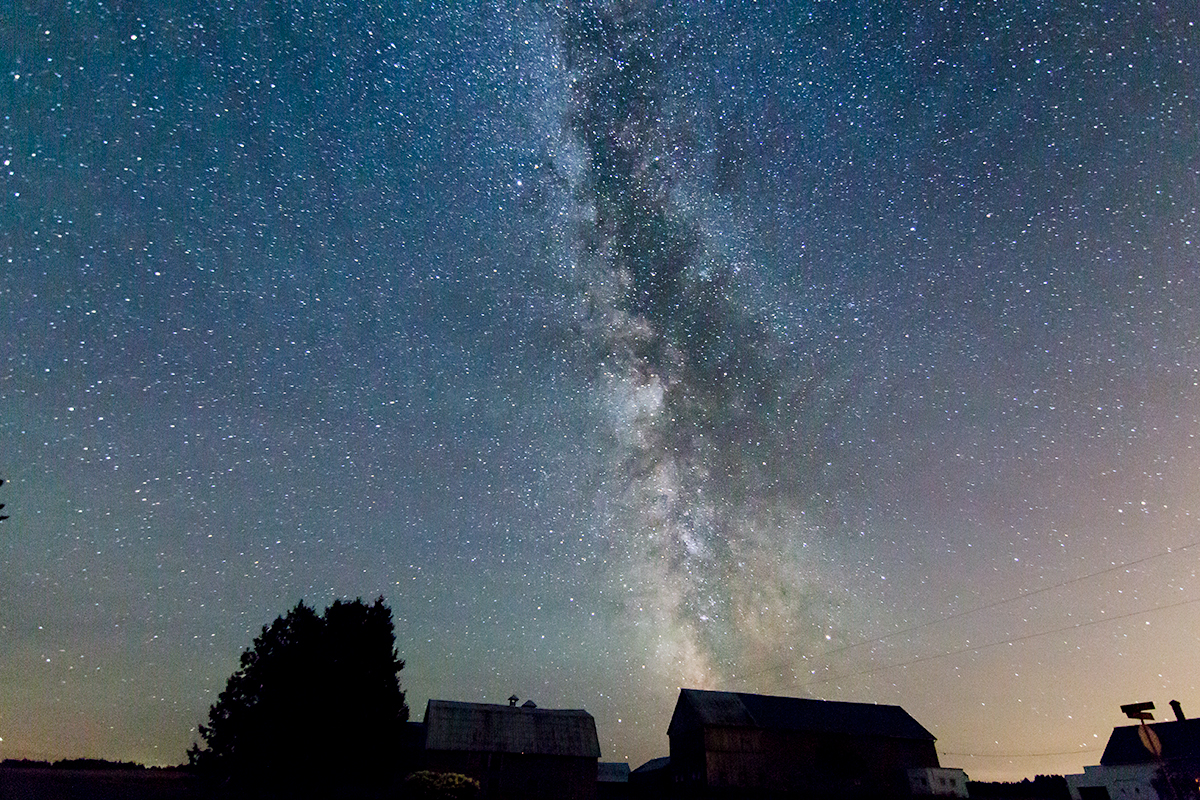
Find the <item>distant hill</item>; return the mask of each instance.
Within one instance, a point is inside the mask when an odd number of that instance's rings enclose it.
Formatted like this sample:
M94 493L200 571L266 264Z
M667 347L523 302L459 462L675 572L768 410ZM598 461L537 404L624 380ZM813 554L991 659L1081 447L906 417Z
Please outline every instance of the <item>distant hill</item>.
M54 762L26 759L5 759L0 762L0 767L17 768L90 770L142 770L149 769L144 765L136 762L114 761L103 759L81 758L61 759Z

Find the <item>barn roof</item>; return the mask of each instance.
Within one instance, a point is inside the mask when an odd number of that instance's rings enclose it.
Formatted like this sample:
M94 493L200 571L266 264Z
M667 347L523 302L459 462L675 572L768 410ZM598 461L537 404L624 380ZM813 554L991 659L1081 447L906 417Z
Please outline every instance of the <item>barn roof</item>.
M451 701L431 699L428 703L424 719L426 731L425 746L427 750L497 752L600 758L600 751L594 718L585 710L562 710Z
M1166 761L1200 758L1200 718L1170 721L1147 724L1148 728L1156 734L1162 746L1162 756ZM1140 725L1114 727L1099 763L1104 766L1151 763L1158 760L1142 742L1139 735Z
M760 695L747 693L681 689L668 733L697 726L742 727L775 730L804 731L834 734L880 736L934 741L935 737L902 708L898 706Z

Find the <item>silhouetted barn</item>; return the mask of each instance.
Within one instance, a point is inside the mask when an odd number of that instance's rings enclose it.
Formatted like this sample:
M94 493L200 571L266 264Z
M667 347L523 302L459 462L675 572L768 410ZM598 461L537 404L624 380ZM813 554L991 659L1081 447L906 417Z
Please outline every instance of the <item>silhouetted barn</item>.
M908 769L939 767L934 736L899 706L839 702L728 692L681 689L669 728L671 772L681 796L802 796L806 798L901 798L909 795Z
M597 767L600 751L594 718L585 710L557 710L536 708L531 702L521 706L430 700L425 711L424 768L437 771L461 773L480 780L483 800L509 798L595 800L597 792Z

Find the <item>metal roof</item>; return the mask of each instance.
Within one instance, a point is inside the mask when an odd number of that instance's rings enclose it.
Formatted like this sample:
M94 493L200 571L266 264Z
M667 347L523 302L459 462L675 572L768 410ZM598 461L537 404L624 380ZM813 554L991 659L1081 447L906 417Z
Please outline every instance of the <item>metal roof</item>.
M1200 758L1200 718L1177 721L1166 721L1146 725L1157 735L1162 747L1162 758L1167 761ZM1139 735L1140 725L1114 727L1100 761L1102 766L1153 763L1158 760L1142 742Z
M585 710L558 710L439 700L428 701L424 722L426 731L425 746L427 750L497 752L599 758L600 751L594 718Z
M669 730L692 725L753 728L773 730L805 731L832 734L884 736L895 738L935 740L934 736L900 706L760 695L747 693L681 689Z

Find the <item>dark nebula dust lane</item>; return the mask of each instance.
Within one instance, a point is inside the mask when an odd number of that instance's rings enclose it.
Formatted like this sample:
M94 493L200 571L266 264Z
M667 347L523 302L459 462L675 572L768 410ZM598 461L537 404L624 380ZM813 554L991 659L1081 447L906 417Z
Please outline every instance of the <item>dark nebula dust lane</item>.
M1073 771L1092 762L1122 703L1193 699L1196 577L1183 546L1200 539L1200 177L1200 13L1188 3L1032 3L486 2L417 5L309 0L187 7L180 3L15 0L0 26L0 503L0 757L97 757L176 764L253 633L295 603L383 595L394 610L410 705L431 697L586 708L597 717L605 761L663 756L670 710L680 685L900 704L937 735L947 763L984 780Z
M647 2L554 7L550 15L568 85L559 150L577 159L563 171L564 206L570 219L562 246L568 272L580 285L580 335L595 364L598 400L609 415L609 475L603 489L618 509L606 534L624 537L627 554L617 567L618 580L637 596L636 611L650 628L672 632L658 645L665 663L675 662L688 682L717 686L749 658L776 657L781 667L828 622L791 557L789 542L811 535L800 513L819 490L820 472L812 468L821 415L831 413L834 389L801 356L805 341L778 339L739 275L739 265L706 228L695 195L714 192L693 108L676 97L704 44L675 9Z

